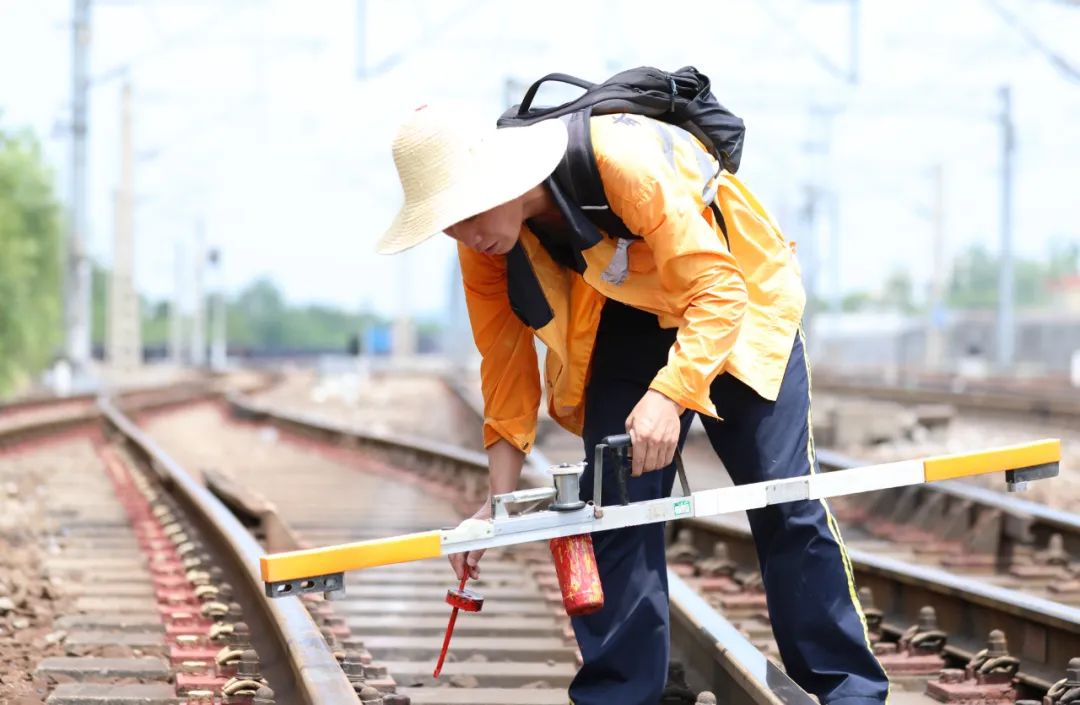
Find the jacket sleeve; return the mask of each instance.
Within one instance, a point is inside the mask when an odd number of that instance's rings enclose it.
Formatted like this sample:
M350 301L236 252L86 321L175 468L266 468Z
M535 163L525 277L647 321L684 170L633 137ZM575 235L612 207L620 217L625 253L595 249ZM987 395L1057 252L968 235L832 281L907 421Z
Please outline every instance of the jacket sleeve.
M662 153L639 143L636 149L617 149L612 158L597 160L610 204L631 231L644 239L652 251L661 285L684 320L666 363L649 386L683 406L716 417L716 411L709 395L709 388L714 378L722 371L738 337L747 301L746 285L742 272L695 190L696 186L668 167Z
M485 449L502 438L524 452L529 451L534 443L540 396L539 368L532 330L519 320L510 308L507 290L505 258L498 256L484 255L459 244L458 251L467 308L476 345L481 355L481 383L484 402L484 417L483 440Z

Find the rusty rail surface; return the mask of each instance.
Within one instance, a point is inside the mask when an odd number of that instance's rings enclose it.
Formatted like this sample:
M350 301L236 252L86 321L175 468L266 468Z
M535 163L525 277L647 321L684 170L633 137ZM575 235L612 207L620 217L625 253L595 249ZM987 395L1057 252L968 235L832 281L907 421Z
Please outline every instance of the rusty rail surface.
M100 396L93 394L81 394L64 397L35 396L0 404L0 423L7 416L30 410L42 409L51 406L86 405L70 412L51 417L34 419L14 425L0 425L0 450L29 441L79 429L89 428L102 417L95 402ZM200 401L215 399L227 393L212 376L203 379L189 380L158 386L133 387L112 395L113 403L127 413L160 411ZM250 393L264 391L280 382L281 375L263 372L255 383L244 391Z
M6 414L41 408L63 403L82 402L89 404L95 401L96 395L92 393L82 393L66 396L38 395L14 398L6 402L0 402L0 419Z
M262 595L259 559L264 550L250 533L220 500L182 468L108 399L102 399L97 403L103 419L113 431L121 435L134 456L150 467L173 496L178 500L205 535L216 541L219 553L232 561L232 573L243 578L236 585L243 597L242 604L253 607L252 614L261 616L261 621L251 625L253 634L263 634L263 643L271 650L262 656L268 675L287 666L292 677L272 679L280 690L284 684L293 684L294 692L279 690L276 694L281 702L301 702L313 705L355 705L358 697L304 605L296 600L269 600Z
M0 407L0 422L7 416L30 410L42 409L52 406L62 407L74 404L86 405L65 413L50 417L33 419L20 424L0 426L0 449L29 441L79 429L89 428L100 419L100 411L94 402L97 397L91 393L67 397L35 398L16 402ZM164 386L132 389L116 395L117 403L129 410L147 411L163 409L214 396L218 393L205 382L183 382Z

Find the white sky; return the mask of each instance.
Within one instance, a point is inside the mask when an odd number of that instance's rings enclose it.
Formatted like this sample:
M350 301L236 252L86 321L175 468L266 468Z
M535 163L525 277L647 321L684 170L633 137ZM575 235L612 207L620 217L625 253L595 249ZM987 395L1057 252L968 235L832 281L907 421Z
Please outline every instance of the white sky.
M397 259L374 255L371 248L401 202L389 146L399 118L417 103L465 101L494 117L503 109L506 79L524 82L554 70L598 80L621 68L648 63L668 69L691 63L712 77L716 96L748 123L741 175L809 258L814 251L812 233L800 217L809 184L837 192L838 251L826 220L818 222L821 293L875 288L892 269L906 266L920 285L930 277L934 164L943 165L947 248L950 255L978 240L996 250L999 235L1000 145L998 86L1012 84L1016 130L1014 239L1020 255L1042 256L1051 240L1079 239L1080 81L1070 80L992 9L996 4L1014 14L1049 47L1080 66L1080 7L1060 0L863 1L860 5L859 84L852 87L824 66L847 67L849 3L842 0L739 0L681 3L548 0L542 3L378 0L367 1L365 42L358 42L358 0L101 1L94 7L90 75L101 76L90 92L90 252L106 263L111 255L112 193L119 170L119 86L114 68L129 64L135 95L137 287L154 298L172 294L176 240L190 249L197 222L204 222L209 243L222 247L228 288L235 291L260 274L273 276L292 301L319 301L354 308L369 305L383 313L441 310L449 290L451 242L442 236ZM66 195L70 82L70 1L0 0L0 126L29 127L40 135ZM367 64L380 73L362 81L357 72L360 44ZM830 154L812 150L831 122Z

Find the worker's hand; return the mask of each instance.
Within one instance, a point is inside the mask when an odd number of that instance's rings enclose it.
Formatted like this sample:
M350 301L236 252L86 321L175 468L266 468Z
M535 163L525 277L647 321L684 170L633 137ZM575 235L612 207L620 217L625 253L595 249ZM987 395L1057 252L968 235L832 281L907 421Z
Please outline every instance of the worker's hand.
M479 579L478 563L485 551L481 549L448 555L448 557L452 568L459 582L463 576L463 571L467 569L471 579ZM490 500L485 502L482 506L471 518L475 519L490 520L491 516Z
M632 459L632 475L636 477L643 473L663 468L672 462L676 451L681 430L679 416L681 410L678 404L658 391L649 389L633 409L626 421L625 427L630 436L633 448Z

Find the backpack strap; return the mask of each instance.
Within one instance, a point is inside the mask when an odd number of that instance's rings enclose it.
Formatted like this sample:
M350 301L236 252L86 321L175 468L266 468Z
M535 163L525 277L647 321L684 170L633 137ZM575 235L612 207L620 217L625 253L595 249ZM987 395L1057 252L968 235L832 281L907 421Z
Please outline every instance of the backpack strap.
M572 196L566 193L558 180L551 176L546 182L553 200L568 227L568 232L564 233L563 241L548 232L542 224L529 220L527 224L543 246L557 263L583 274L587 266L582 252L592 247L603 240L603 236L594 224L577 205Z
M548 324L553 319L554 315L537 276L521 243L517 242L505 256L507 271L507 294L510 307L519 320L534 330L538 330Z
M592 146L590 127L591 107L568 115L567 124L569 138L567 150L551 179L562 191L555 199L569 197L594 226L603 230L611 237L619 239L641 239L638 235L632 233L619 216L611 209L605 193ZM726 243L730 247L727 224L714 196L709 206L713 211ZM580 232L584 229L578 223L571 221L576 231ZM569 209L563 203L558 203L565 215Z
M554 178L566 196L570 198L595 226L603 230L610 236L615 238L638 239L612 210L606 196L593 149L589 122L592 112L591 107L570 114L567 121L568 145L566 152L554 174Z
M709 205L714 214L716 221L720 228L724 239L725 243L730 253L730 242L726 222L717 200L714 199Z
M568 243L558 243L537 223L527 223L543 247L556 262L579 273L586 269L582 252L603 240L602 230L614 238L625 240L639 239L611 209L604 190L592 145L589 123L592 108L586 108L565 116L569 137L567 151L547 182L554 200L570 230ZM516 317L535 331L552 321L554 315L537 276L522 245L519 241L506 256L509 303ZM715 200L710 204L726 242L729 236L723 215Z

